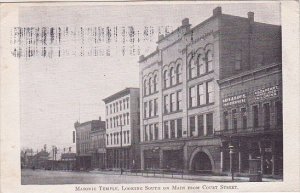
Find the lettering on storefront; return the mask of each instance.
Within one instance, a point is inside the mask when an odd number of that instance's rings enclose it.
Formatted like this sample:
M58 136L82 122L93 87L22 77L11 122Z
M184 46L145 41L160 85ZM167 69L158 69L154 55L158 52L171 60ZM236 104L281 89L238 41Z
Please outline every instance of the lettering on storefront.
M255 100L262 100L270 98L277 96L278 96L278 85L277 85L275 86L274 86L266 88L261 89L254 91Z
M246 98L247 98L246 94L241 94L239 95L233 96L225 98L222 100L224 108L225 107L233 105L241 104L246 103Z

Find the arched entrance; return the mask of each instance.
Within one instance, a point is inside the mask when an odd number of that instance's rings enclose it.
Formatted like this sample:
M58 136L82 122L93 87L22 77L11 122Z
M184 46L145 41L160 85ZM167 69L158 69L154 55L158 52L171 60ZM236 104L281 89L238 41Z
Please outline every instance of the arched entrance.
M213 168L212 169L212 164L210 159L208 155L204 152L200 151L196 153L192 159L192 163L191 168L193 172L198 173L211 173Z

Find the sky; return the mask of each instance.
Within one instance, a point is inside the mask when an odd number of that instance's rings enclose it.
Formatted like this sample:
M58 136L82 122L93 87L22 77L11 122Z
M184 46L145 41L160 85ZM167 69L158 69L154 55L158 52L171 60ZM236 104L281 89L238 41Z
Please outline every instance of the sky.
M192 4L196 2L189 2L189 4L152 4L144 5L140 4L106 5L96 5L90 6L86 4L78 6L45 6L25 7L21 8L19 14L20 26L37 28L46 27L63 28L68 27L69 31L76 31L82 27L87 30L96 27L118 27L118 34L122 33L123 26L126 32L133 27L135 31L134 44L128 39L123 42L122 37L118 36L114 41L101 43L104 50L109 46L110 56L102 55L90 55L86 52L82 57L79 52L81 43L80 39L65 38L61 45L62 49L77 52L73 55L67 55L48 57L35 56L28 58L20 57L20 90L21 112L21 148L41 149L46 143L48 147L55 145L60 148L72 146L72 132L76 121L84 122L97 119L101 116L103 121L105 117L105 107L103 99L127 87L139 87L139 72L138 59L140 54L147 55L156 49L156 43L159 33L167 33L181 25L181 19L188 18L193 27L211 16L214 8L218 6L222 6L222 13L246 17L248 12L252 10L255 14L255 21L280 25L280 4L276 2L262 3L252 3L208 4ZM85 51L93 47L93 39L85 38ZM151 34L144 35L144 29L152 29ZM140 38L136 38L138 30L141 34ZM84 32L87 37L90 33Z

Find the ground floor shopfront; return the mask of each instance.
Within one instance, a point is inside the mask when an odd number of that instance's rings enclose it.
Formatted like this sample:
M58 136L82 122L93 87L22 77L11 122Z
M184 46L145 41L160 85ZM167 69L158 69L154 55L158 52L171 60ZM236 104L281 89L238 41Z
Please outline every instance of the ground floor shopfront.
M91 161L91 165L93 169L105 169L106 167L106 153L104 152L95 152L93 153L92 154Z
M148 142L141 144L141 169L145 170L162 169L171 170L175 170L194 173L220 173L220 152L220 147L221 141L218 139L210 137L211 138L203 138L183 139L163 141Z
M78 155L80 156L76 156L76 170L90 170L92 168L91 165L91 155Z
M140 158L139 149L138 151L136 146L135 148L131 146L132 147L114 148L107 148L106 151L106 166L107 168L116 169L121 169L119 168L128 169L132 169L139 168L140 164Z

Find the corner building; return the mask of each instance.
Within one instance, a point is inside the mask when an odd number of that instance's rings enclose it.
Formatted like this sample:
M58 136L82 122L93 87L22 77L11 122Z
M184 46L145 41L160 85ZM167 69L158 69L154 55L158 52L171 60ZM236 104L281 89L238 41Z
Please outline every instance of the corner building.
M240 72L245 68L250 69L250 58L255 58L255 54L249 52L253 40L249 39L251 33L257 33L252 28L253 24L269 26L255 22L253 12L248 12L248 18L233 16L222 13L221 6L213 9L213 16L192 28L188 19L182 20L182 25L168 35L159 37L156 51L146 56L140 56L140 81L141 131L141 169L174 169L197 173L220 173L224 172L222 148L222 138L216 135L221 129L221 104L219 80L231 76L231 72ZM271 52L275 56L280 50L273 49L274 45L269 43L272 48ZM232 65L237 66L240 70L232 71ZM267 45L262 49L268 49ZM256 56L260 59L265 57Z
M139 134L140 129L139 128L140 124L139 117L140 116L139 109L139 88L126 88L102 100L105 102L106 110L106 152L107 156L106 165L107 168L116 169L134 169L140 167L140 152L138 144L140 139Z

